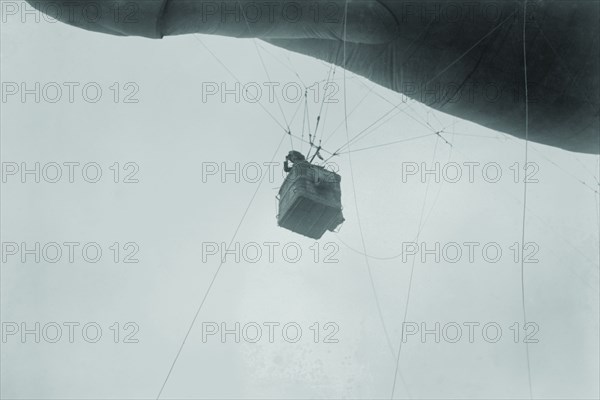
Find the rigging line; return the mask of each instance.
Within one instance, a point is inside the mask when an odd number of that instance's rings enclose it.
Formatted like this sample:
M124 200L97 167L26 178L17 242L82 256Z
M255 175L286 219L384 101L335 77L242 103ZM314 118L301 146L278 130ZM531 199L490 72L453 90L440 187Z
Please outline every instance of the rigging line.
M406 107L416 115L420 117L424 121L419 121L417 118L406 112L406 110L402 111L408 116L415 121L419 123L423 126L430 129L435 132L436 130L425 118L425 117L420 116L418 112L412 107L410 103L406 102ZM439 126L442 126L441 122ZM419 104L421 103L416 103Z
M385 261L387 261L401 257L403 254L402 250L399 254L392 256L384 257L372 256L361 252L353 248L346 243L337 235L341 243L349 249L354 252L368 257L374 259ZM433 204L427 216L424 220L422 225L418 231L413 242L417 242L419 236L421 232L424 228L428 221L430 216L432 213L434 208L437 203L439 196L441 192L441 185ZM448 161L451 159L453 146L452 148L451 146L449 154ZM433 134L429 134L431 135L426 136L433 136Z
M344 114L345 115L344 122L346 137L349 138L347 106L347 96L346 73L346 63L347 55L346 51L347 35L347 26L348 6L349 0L345 0L344 18L343 53L343 72L344 78L343 82ZM385 324L379 300L375 286L370 264L369 259L365 256L365 261L367 268L372 291L377 309L380 322L382 326L386 339L387 343L390 348L392 354L396 354ZM348 156L353 192L354 202L356 214L363 250L366 254L366 245L359 211L358 202L356 195L356 187L354 177L354 173L352 161L352 157L349 153Z
M419 102L418 101L417 105L421 110L425 112L425 116L421 116L414 107L410 107L410 109L414 114L420 116L418 117L422 118L424 124L428 127L434 131L437 130L430 124L429 120L430 110L428 109L432 108L429 105Z
M414 273L414 269L416 260L416 256L413 256L413 260L412 260L408 287L403 316L400 342L397 354L393 383L390 398L393 399L397 381L397 377L399 370L400 359L404 335L404 324L406 321L412 287ZM428 180L426 187L423 204L421 210L418 231L415 242L418 242L423 226L423 219L430 185L430 181ZM439 138L436 138L436 141L433 152L432 163L435 162L436 155Z
M402 251L395 255L383 257L379 256L374 256L360 251L355 249L349 245L345 242L337 235L339 241L350 250L361 255L377 260L388 261L399 258L403 255ZM428 215L425 219L422 226L418 231L413 242L416 242L422 230L425 226L433 210L434 206L432 206ZM437 199L442 188L440 188L433 204L437 203ZM453 146L452 145L449 155L449 160L452 153ZM433 136L435 134L430 134L421 137ZM461 151L460 153L468 159ZM453 124L453 130L455 129Z
M436 196L430 209L427 215L424 220L423 225L424 226L426 225L429 219L432 214L435 207L439 199L439 197L441 193L444 182L444 180L443 179L439 186ZM449 164L452 158L453 152L453 145L451 144L446 164ZM454 132L455 119L454 117L452 126ZM452 144L454 141L454 134L452 137Z
M299 103L297 108L296 109L296 110L293 115L290 121L290 124L294 124L293 123L302 105L302 103Z
M433 114L433 116L440 126L443 126L442 122L439 119L437 115L437 111L433 109L430 110L432 116Z
M265 63L255 39L253 39L253 41L257 53L266 75L269 80L269 82L272 82L272 80L269 73ZM278 107L287 126L289 132L290 128L290 127L282 107L281 102L276 92L274 97L275 97Z
M304 98L305 96L304 103L304 107L303 116L302 127L301 138L302 136L301 147L301 152L303 148L305 130L306 126L306 121L307 101L307 92L305 88Z
M587 279L580 275L576 270L569 266L569 272L579 279L581 284L585 285L596 293L598 293L598 288L591 286ZM371 259L383 261L390 261L399 258L404 254L401 252L396 255L383 257L381 256L375 256L370 254L366 254L366 256ZM354 248L340 238L339 233L337 236L337 240L343 245L351 251L357 254L365 256L364 252L362 252ZM597 267L597 263L588 259L586 255L581 255L595 267ZM424 220L423 226L424 228L429 219L430 212L428 216ZM570 243L566 242L568 244L575 250L581 254L581 252ZM414 239L410 242L416 242L416 239ZM555 253L552 249L549 250ZM528 211L532 211L529 208Z
M588 172L590 176L594 179L595 183L595 184L600 186L600 182L594 173L590 170L588 166L583 163L578 157L574 156L575 160L584 168L586 172Z
M346 247L350 250L360 255L362 255L370 258L371 259L384 261L388 261L392 259L396 258L402 255L402 254L396 257L383 257L373 256L355 249L348 244L342 239L341 239L340 235L336 233L337 239L340 242Z
M290 135L304 143L311 145L309 144L312 144L308 141L302 138L301 137L294 134L292 134ZM327 150L323 148L322 148L319 150L330 155L330 158L334 156L334 154ZM307 156L306 158L308 158Z
M515 15L517 11L515 10L512 14L502 21L491 30L485 35L481 38L465 52L452 62L433 78L428 81L424 86L426 86L446 72L451 67L462 59L484 40L490 35L494 32L500 27L507 21ZM425 123L434 131L436 130L430 125L428 121ZM393 104L388 100L376 93L380 97L389 102Z
M346 154L378 148L389 146L396 144L425 138L433 136L435 134L424 134L426 135L412 137L392 142L357 149L350 150L343 152L337 153L337 155L341 155Z
M397 110L393 110L393 114L386 116L388 117L381 118L376 121L370 126L363 129L355 138L351 139L351 143L347 143L340 147L336 153L337 154L341 154L339 150L341 150L351 144L355 144L359 141L374 133L378 132L378 129L392 120L401 113Z
M560 238L580 256L592 265L597 266L598 264L592 260L571 242L570 239L562 235L562 233L549 224L541 217L535 213L535 211L528 207L527 210L529 217L533 216L547 228L560 236ZM376 256L369 254L365 255L372 259L384 261L392 260L401 257L403 253L401 251L397 254L389 256ZM364 256L364 253L354 248L345 242L337 235L339 241L346 247L353 252ZM522 201L512 195L512 193L504 189L501 193L509 197L513 200ZM473 158L458 149L454 150L467 160L472 160ZM598 158L599 166L599 172L600 170L600 157ZM512 141L512 137L505 135L508 139L509 137ZM536 149L530 145L530 149ZM600 208L598 211L600 217ZM600 202L597 206L600 207ZM427 218L424 225L427 223ZM597 291L597 289L593 288L592 289ZM599 226L600 224L600 219L599 220ZM540 155L544 155L540 153Z
M212 277L212 278L198 307L180 346L172 363L165 379L156 398L158 400L160 397L169 379L179 357L191 332L194 326L198 316L210 293L213 286L224 263L224 260L222 259ZM228 252L233 243L261 187L266 175L264 173L246 208L236 228L227 248ZM274 161L284 140L285 136L282 137L272 157L271 162Z
M358 141L363 139L371 134L376 132L376 129L382 126L390 121L397 116L401 112L405 112L402 109L394 107L385 114L376 120L370 125L365 128L353 137L350 141L343 145L334 152L336 154L340 154L339 151ZM440 137L439 132L436 132L432 127L433 134L438 134ZM393 112L397 113L393 115L388 115ZM377 126L375 125L380 124Z
M527 22L527 0L523 0L523 52L525 103L525 162L524 164L527 169L528 162L529 114L528 91L527 56L526 30ZM525 239L527 194L527 187L528 179L524 179L523 201L522 222L521 251L521 301L524 324L525 328L527 325L527 318L525 300L524 264ZM528 379L529 398L533 400L530 360L528 341L525 341Z
M579 279L580 283L596 293L598 293L598 289L590 284L587 279L586 279L581 275L576 270L569 266L569 272L577 278ZM368 254L366 255L371 259L379 260L384 261L389 261L398 258L402 256L402 252L396 256L384 257L375 256ZM351 251L360 255L364 255L366 254L352 247L340 238L339 233L337 236L337 240L343 245ZM423 227L427 224L431 211L428 216L424 219ZM559 254L551 249L549 250L558 255ZM416 242L415 238L411 242ZM592 264L596 265L593 261ZM434 201L437 202L437 199Z
M529 149L535 151L540 156L563 172L575 181L581 184L596 194L600 193L600 190L593 187L583 179L578 177L573 173L562 167L550 158L545 155L530 143L529 145ZM509 140L516 140L514 137L502 132L494 136L487 136L457 132L453 132L452 135L464 136L477 137L481 139L492 139L508 141ZM592 172L588 170L584 163L575 156L572 157L581 164L595 181L595 185L600 186L600 182ZM444 133L446 129L445 127L440 133Z
M299 80L302 87L305 90L313 86L318 83L322 83L327 82L327 79L323 79L315 82L310 86L307 86L297 71L292 68L285 63L277 56L272 52L267 49L267 47L263 46L263 42L258 42L258 44L263 51L272 56L271 57L285 68L292 72ZM332 66L325 63L320 60L314 60L321 63L328 69ZM286 59L291 63L293 62L286 55ZM331 82L335 81L335 78L333 78L329 81Z
M555 227L551 225L543 219L540 215L536 214L535 210L527 207L528 217L534 216L535 217L550 230L556 233L560 237L563 242L567 244L576 252L587 261L592 264L594 263L589 257L572 243L570 239L563 235L560 230L557 231ZM519 199L513 195L510 191L504 189L500 193L505 195L512 200L515 200L522 203L522 199ZM474 158L457 149L454 150L459 154L466 160L472 160ZM529 148L531 150L536 150L530 143ZM510 136L505 134L507 138L514 139ZM538 153L542 156L544 154Z
M535 143L529 143L529 149L534 151L540 156L563 172L568 176L572 178L576 181L580 183L589 189L594 193L600 193L600 191L589 184L581 178L578 177L573 173L562 167L550 158L545 155L535 147ZM503 139L506 141L515 140L519 140L515 138L515 137L500 131L496 131L499 133L494 137L471 134L463 133L455 133L456 135L467 136L472 136L482 138L490 139L497 138L498 140ZM600 182L588 169L588 171L596 183L600 186ZM584 164L575 156L572 157L576 160L587 170Z
M499 28L511 18L516 14L517 10L514 11L514 12L498 24L474 44L455 60L452 62L433 78L428 81L425 85L426 86L433 81L439 77L468 54L484 40ZM427 125L434 131L436 130L427 122ZM394 106L395 108L398 106Z
M373 90L373 87L370 87L369 90L353 108L349 113L348 116L351 116L358 108ZM344 123L344 119L342 119L335 129L330 133L324 141L323 144L325 145L333 136L343 125Z
M355 249L351 246L341 239L338 233L336 238L346 247L350 250L358 254L362 255L371 259L383 261L388 261L399 258L403 255L402 251L396 255L383 257L381 256L374 256L364 252ZM426 223L426 220L418 231L414 238L411 242L416 242L419 234L420 234Z
M302 104L300 102L290 121L290 125L291 123L292 125L300 109ZM291 132L289 132L288 133L291 137ZM302 142L301 145L302 147ZM293 146L293 142L292 145ZM293 147L291 148L293 149Z
M569 171L565 168L561 166L542 152L537 149L533 143L529 143L529 150L532 150L537 153L539 157L543 158L561 171L565 173L565 175L584 186L594 193L599 193L600 191L592 186L582 179L578 177L573 173ZM505 133L498 131L501 135L497 135L495 138L499 140L503 139L506 141L511 141L519 140L514 137ZM465 136L472 136L489 139L494 139L494 137L487 136L475 135L463 133L455 133L456 135ZM598 180L594 175L593 180ZM465 154L461 153L467 158L468 158ZM577 159L576 157L573 158Z
M347 138L347 142L343 145L338 148L334 153L336 154L341 150L350 145L354 140L372 127L376 124L382 119L386 117L394 111L397 109L393 108L389 110L383 115L361 131L357 134L351 139Z
M308 134L309 140L308 139L309 148L306 157L308 160L310 157L310 153L312 152L314 144L313 136L312 136L310 119L309 106L307 96L307 92L305 92L305 106L304 110L306 121L306 125L308 130Z
M339 150L343 149L351 144L355 144L359 141L374 133L378 132L379 127L380 128L398 116L401 112L397 109L392 109L390 115L380 118L373 123L369 126L365 128L352 139L351 138L351 143L347 143L342 146Z
M241 84L240 80L236 76L220 59L220 58L215 55L204 43L196 34L191 36L196 39L213 57L236 81L236 82ZM258 104L281 128L287 134L288 132L283 124L281 124L277 118L259 101L255 103ZM246 93L248 90L246 88Z
M329 86L330 81L330 77L333 78L335 77L335 71L334 64L332 63L329 71L327 76L327 80L324 86L323 93L323 98L320 106L319 113L316 120L315 133L315 137L317 137L318 133L318 129L321 118L322 112L323 114L323 109L327 95L327 89ZM321 139L322 137L324 135L321 135Z
M584 186L589 189L594 193L599 193L598 189L596 189L588 184L588 183L563 167L561 166L538 150L536 147L530 144L529 149L534 151L540 156L563 172L569 177L575 181L582 184ZM515 139L510 136L506 135L510 139Z
M441 193L444 181L442 181L439 186L436 196L430 209L428 213L423 221L423 225L419 231L419 235L424 228L433 212L438 201ZM448 164L452 158L453 149L453 145L451 143L450 145L450 149L448 154L448 158L446 162ZM453 122L452 126L453 132L455 128L455 118L453 118ZM452 137L454 140L454 135ZM415 242L417 241L416 239Z
M328 121L327 117L329 114L329 112L330 108L328 103L327 106L325 109L325 113L322 119L323 121L322 125L322 130L321 137L319 140L319 146L322 146L322 140L324 136L325 129L325 125Z
M453 147L452 143L449 142L445 137L440 134L444 132L442 131L444 130L435 132L435 135L439 136L445 143L451 147Z
M420 35L411 42L407 48L407 54L413 46L427 34L428 30L434 21L434 19L432 19L425 28L424 33ZM398 91L403 96L402 89L403 75L404 65L409 61L412 56L412 54L407 58L402 60L400 64L400 87ZM357 79L361 84L369 89L359 104L365 99L367 95L371 93L376 85L372 83L371 87L365 84L362 79ZM399 107L397 106L389 100L380 94L376 91L373 91L376 95L395 107ZM408 106L408 102L401 102L406 103ZM416 120L416 118L415 121L420 122Z
M400 111L396 110L393 113L385 118L378 121L376 125L369 128L366 128L364 132L350 144L355 145L360 141L375 133L379 133L382 127L390 122L397 117L400 113Z
M262 43L258 43L262 50L269 54L274 59L283 66L290 71L295 74L295 75L299 80L304 89L307 87L305 83L302 79L297 71L290 66L286 64L273 54L273 52L269 51Z
M530 149L536 152L540 156L556 167L574 180L583 185L594 193L598 193L598 189L596 189L588 184L587 182L582 179L578 177L573 173L569 171L562 167L551 159L546 156L538 150L533 146L530 146Z
M287 131L289 135L291 149L294 150L294 145L293 140L291 134L291 130L290 125L283 110L279 97L275 92L275 97L277 104L285 123L287 127ZM258 47L256 39L253 39L253 41L256 51L266 75L270 83L273 82L271 78L263 58ZM242 11L242 15L243 15L250 32L251 31L250 27L244 12Z
M311 130L309 105L307 96L305 96L305 109L307 124L307 126L309 137L313 138L312 137L312 132ZM312 138L311 140L312 143Z
M452 62L433 78L426 82L424 86L426 86L430 83L438 78L442 75L449 69L463 58L482 42L484 40L503 25L518 12L516 10L497 25L486 34L474 44L455 60Z
M429 121L429 115L433 115L438 122L440 126L443 126L442 122L438 118L436 113L434 109L429 106L425 104L420 102L416 102L416 105L420 106L421 109L425 108L426 117L421 116L417 110L411 106L409 102L406 102L406 106L416 115L422 119L422 122L417 119L409 114L404 112L414 120L424 126L430 128L434 132L439 131L431 125ZM389 100L388 103L393 104Z
M423 118L424 123L428 126L433 130L436 131L436 129L431 125L430 120L430 116L433 116L440 126L444 125L438 118L436 114L434 109L428 104L421 102L417 104L422 108L420 109L424 109L425 115ZM415 114L419 115L412 107L411 109Z
M265 73L270 82L272 82L271 78L257 43L257 39L252 39L253 43ZM275 97L276 101L285 123L287 127L288 132L290 132L290 127L284 112L279 98L275 92ZM242 6L241 13L244 18L249 33L252 35L252 31ZM293 148L293 142L290 136L290 140Z
M401 111L407 116L424 127L431 130L433 133L437 130L431 126L427 121L423 122L425 119L418 114L414 108L412 108L409 102L403 100L400 104L396 104L382 95L375 91L373 91L376 95L390 104L395 108ZM410 114L404 109L398 108L404 104L408 108L415 114L424 119L421 121ZM361 81L358 81L366 87L369 87ZM414 101L413 99L409 99L409 101Z
M327 104L325 108L325 114L323 117L323 123L324 124L327 119L327 116L330 108L330 104L335 102L331 101L331 102L327 102ZM335 82L335 75L336 71L334 66L334 68L332 79L328 82L331 83ZM323 131L325 129L324 125L323 125L322 126ZM323 134L325 133L321 133L321 138L323 138ZM327 91L324 91L324 95L326 92Z
M434 117L438 122L440 126L444 126L441 122L437 117L435 112L432 112L433 108L428 105L424 103L419 103L422 109L423 108L427 107L427 109L425 109L426 115L424 119L425 123L433 130L435 130L435 128L431 125L429 121L430 119L430 115Z
M545 40L553 52L555 54L556 58L563 67L571 79L571 83L575 83L582 91L587 100L585 103L590 106L590 110L594 112L599 111L595 109L586 90L582 87L579 80L575 79L575 76L572 74L570 69L556 50L540 26L534 18L533 22L537 27L542 36Z
M396 255L386 257L374 256L370 255L365 252L361 252L353 248L345 242L337 235L338 240L346 247L350 250L354 252L372 259L387 261L395 259L400 257L404 254L402 251ZM422 230L427 223L439 198L441 191L441 186L436 195L436 197L432 206L422 225L418 231L416 236L413 242L416 242ZM457 119L453 118L452 128L453 132L451 132L453 139L455 132L455 123ZM448 158L448 162L450 161L452 154L453 146L451 146ZM433 136L435 134L430 134L421 137Z

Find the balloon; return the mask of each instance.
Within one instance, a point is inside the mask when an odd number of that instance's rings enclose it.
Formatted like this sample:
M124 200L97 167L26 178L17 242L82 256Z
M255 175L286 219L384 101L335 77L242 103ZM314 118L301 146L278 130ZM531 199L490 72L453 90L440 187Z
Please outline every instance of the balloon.
M112 1L64 0L28 0L33 6L66 23L89 30L116 35L161 38L165 36L197 33L259 38L277 46L334 63L385 87L404 94L435 109L520 138L527 136L529 140L577 152L598 154L600 150L600 2L580 0L566 1L535 0L523 1L421 1L389 0L271 1L126 0ZM526 119L526 93L529 105Z

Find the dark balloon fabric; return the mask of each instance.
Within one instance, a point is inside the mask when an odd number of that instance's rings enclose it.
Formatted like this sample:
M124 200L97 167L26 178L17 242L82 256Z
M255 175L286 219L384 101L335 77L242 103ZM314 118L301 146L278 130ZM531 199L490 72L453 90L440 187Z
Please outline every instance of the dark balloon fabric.
M600 147L600 2L584 0L529 0L524 8L524 2L507 0L453 1L359 0L346 2L342 0L265 1L139 0L100 1L86 0L27 0L35 7L69 24L89 30L116 35L161 38L165 36L198 33L240 37L256 37L278 46L337 64L376 83L405 95L438 110L520 138L525 138L525 71L523 39L525 33L526 43L529 114L528 138L532 141L578 152L599 154ZM344 62L344 37L346 42Z

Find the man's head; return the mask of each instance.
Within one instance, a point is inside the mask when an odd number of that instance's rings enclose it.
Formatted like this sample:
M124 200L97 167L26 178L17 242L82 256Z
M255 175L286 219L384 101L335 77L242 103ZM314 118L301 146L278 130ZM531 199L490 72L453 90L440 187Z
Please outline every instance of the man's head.
M288 154L287 159L293 163L301 162L306 160L304 155L297 151L290 151Z

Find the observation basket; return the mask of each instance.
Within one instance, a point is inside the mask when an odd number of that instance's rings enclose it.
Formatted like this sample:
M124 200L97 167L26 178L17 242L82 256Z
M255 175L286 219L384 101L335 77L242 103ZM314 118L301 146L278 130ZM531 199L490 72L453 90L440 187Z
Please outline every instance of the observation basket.
M342 212L340 183L342 178L334 172L327 170L323 167L304 162L294 164L291 170L288 174L279 191L278 197L279 201L279 208L277 218L279 226L312 239L320 239L327 230L334 232L344 220Z

